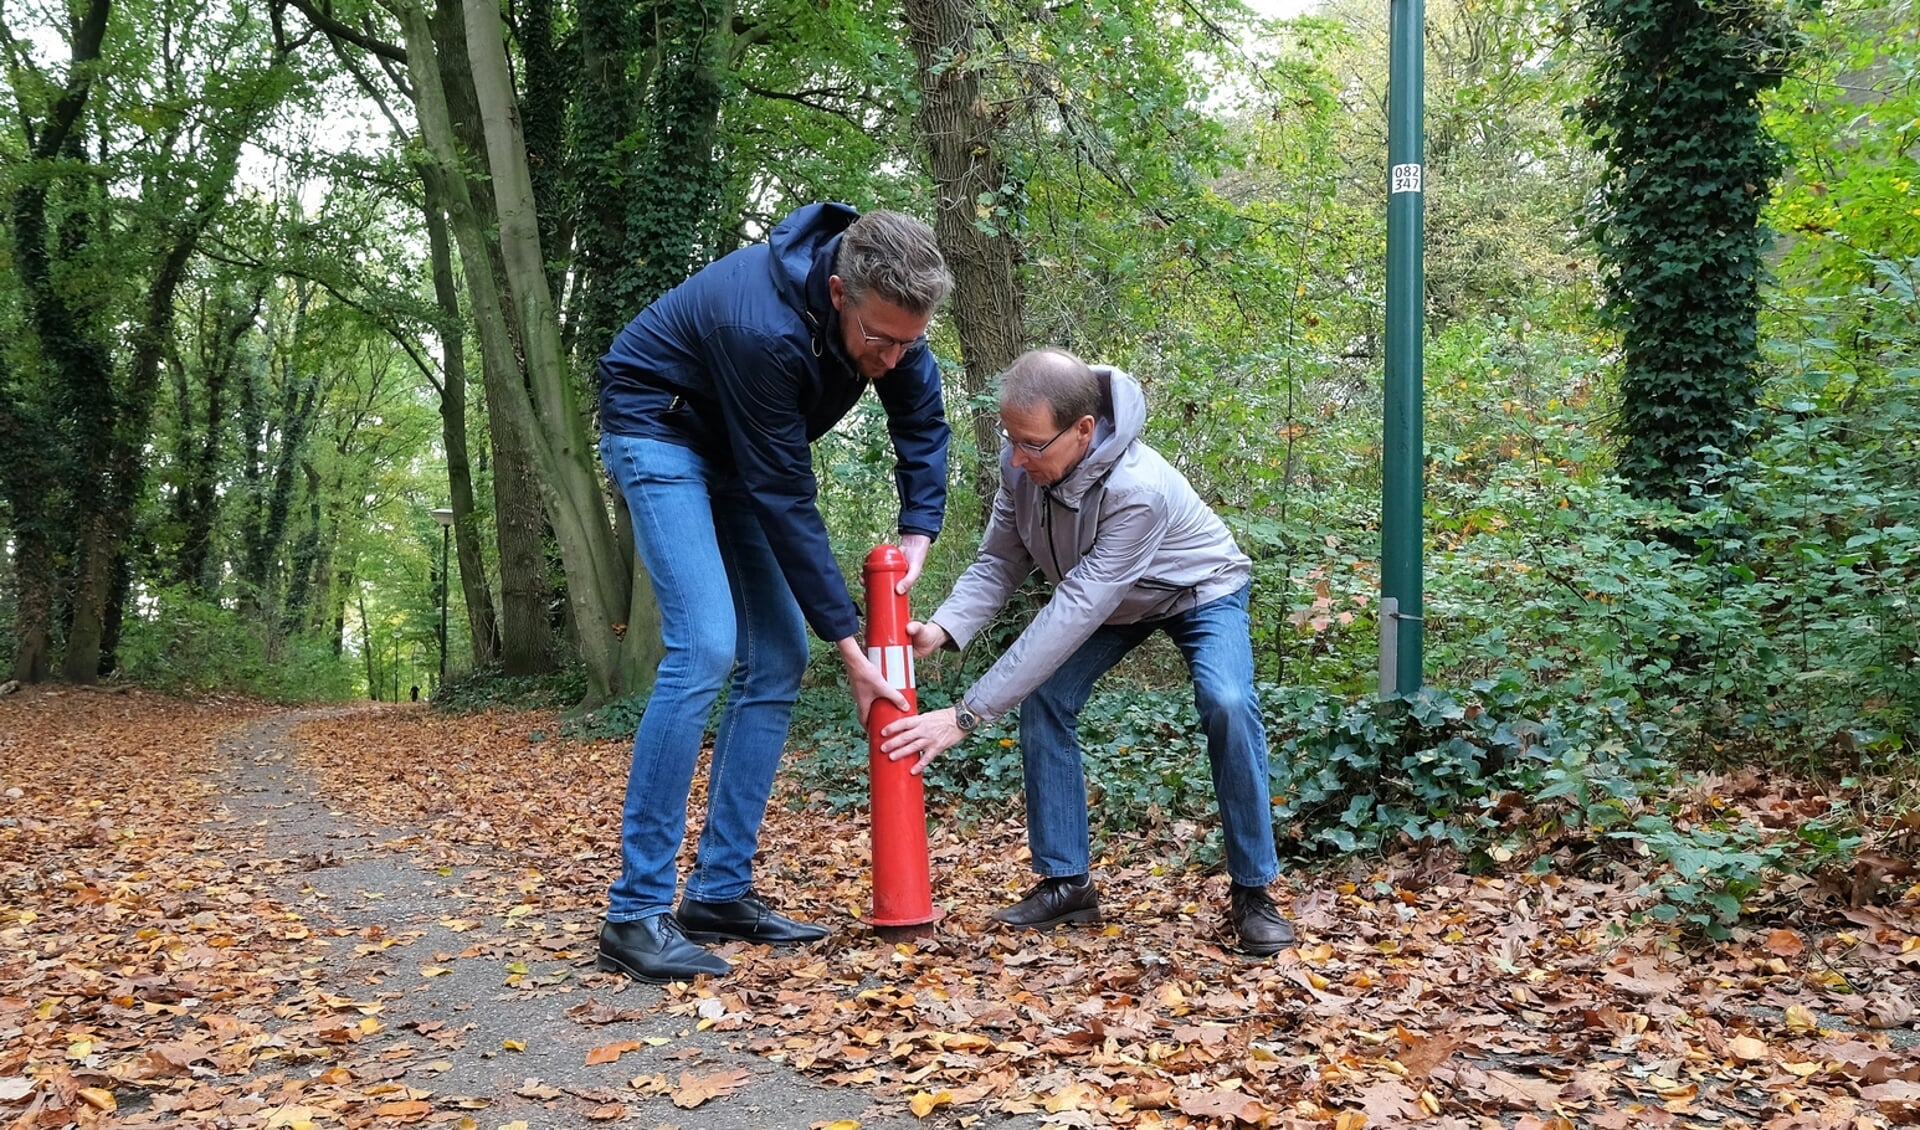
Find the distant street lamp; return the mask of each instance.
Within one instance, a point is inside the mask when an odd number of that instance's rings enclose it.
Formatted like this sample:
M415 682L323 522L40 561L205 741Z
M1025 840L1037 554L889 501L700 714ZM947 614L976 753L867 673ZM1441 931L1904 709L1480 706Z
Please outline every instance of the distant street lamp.
M450 529L454 519L454 511L448 508L436 508L431 511L433 517L443 529L443 541L439 575L440 580L438 641L439 645L439 685L443 686L446 678L447 650L448 566L448 552L450 537Z

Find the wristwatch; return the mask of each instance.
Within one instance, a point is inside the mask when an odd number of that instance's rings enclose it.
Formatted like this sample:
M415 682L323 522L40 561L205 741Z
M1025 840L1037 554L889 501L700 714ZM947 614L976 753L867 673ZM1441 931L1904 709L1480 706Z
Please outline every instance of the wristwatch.
M956 724L963 736L969 735L982 723L982 719L970 709L963 699L954 705Z

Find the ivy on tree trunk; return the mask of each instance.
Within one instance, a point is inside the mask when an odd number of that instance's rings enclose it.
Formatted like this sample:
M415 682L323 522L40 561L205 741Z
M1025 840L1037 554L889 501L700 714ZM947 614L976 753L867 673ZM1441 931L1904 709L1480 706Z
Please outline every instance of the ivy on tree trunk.
M1594 145L1609 167L1595 226L1611 317L1623 335L1618 469L1636 494L1685 500L1720 458L1742 449L1757 402L1757 316L1766 236L1759 217L1780 167L1778 149L1761 122L1761 95L1782 80L1788 55L1789 30L1783 15L1764 0L1586 0L1584 18L1603 46L1594 73L1594 91L1579 111Z

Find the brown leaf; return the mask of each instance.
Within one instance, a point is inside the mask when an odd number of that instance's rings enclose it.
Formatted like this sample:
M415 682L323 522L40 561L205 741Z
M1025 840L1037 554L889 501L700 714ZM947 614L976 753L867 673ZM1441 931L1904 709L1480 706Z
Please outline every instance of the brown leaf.
M674 1104L684 1109L692 1109L714 1098L730 1095L745 1085L748 1079L748 1072L743 1068L734 1068L702 1076L687 1072L681 1073L678 1086L671 1095Z
M1783 958L1799 956L1806 948L1804 940L1795 930L1781 928L1772 930L1767 936L1764 945L1769 952Z
M628 1040L595 1047L587 1053L585 1063L589 1066L616 1062L626 1052L638 1050L644 1046L641 1041Z
M559 1097L563 1092L557 1088L546 1085L536 1078L528 1078L523 1083L514 1093L522 1097L545 1101L549 1101Z
M381 1118L407 1122L418 1121L433 1113L433 1107L430 1102L419 1100L409 1100L379 1104L372 1112Z
M1358 1098L1370 1125L1388 1124L1420 1117L1424 1113L1419 1109L1417 1095L1410 1087L1396 1079L1386 1079L1369 1085L1360 1091Z
M1883 1109L1890 1111L1894 1108L1920 1105L1920 1083L1903 1080L1893 1080L1860 1088L1860 1097L1864 1100L1875 1103Z
M626 1116L626 1108L620 1103L608 1103L589 1109L585 1115L589 1120L598 1121L614 1121L622 1119Z
M1424 1078L1447 1061L1464 1042L1464 1038L1450 1033L1429 1037L1410 1032L1403 1028L1397 1028L1396 1035L1406 1047L1395 1057L1413 1078Z
M1507 1071L1495 1069L1486 1072L1488 1083L1487 1092L1507 1106L1522 1107L1531 1105L1543 1110L1552 1110L1559 1097L1561 1084L1537 1077L1523 1076Z
M1260 1100L1242 1092L1224 1089L1214 1089L1206 1091L1184 1090L1176 1092L1176 1106L1181 1112L1195 1117L1232 1118L1251 1124L1257 1123L1272 1112Z
M1914 1018L1914 1007L1908 997L1894 989L1868 997L1862 1011L1862 1019L1870 1027L1878 1029L1892 1029L1906 1026Z

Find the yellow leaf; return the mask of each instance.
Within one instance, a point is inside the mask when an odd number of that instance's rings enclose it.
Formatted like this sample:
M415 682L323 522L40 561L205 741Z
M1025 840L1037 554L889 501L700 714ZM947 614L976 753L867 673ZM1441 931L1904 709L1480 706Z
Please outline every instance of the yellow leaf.
M66 1054L69 1058L82 1059L93 1053L93 1041L89 1039L79 1039L69 1045Z
M910 1107L916 1116L925 1119L938 1107L952 1103L951 1091L942 1090L936 1093L920 1092L910 1098Z
M358 1025L359 1030L366 1035L372 1035L382 1030L384 1026L378 1019L371 1017L365 1017Z
M424 966L420 971L422 976L429 978L450 974L453 970L449 967L443 966Z
M817 1122L810 1124L809 1130L859 1130L861 1124L858 1120L846 1119L841 1119L828 1122Z
M1811 1031L1818 1028L1817 1016L1805 1005L1793 1004L1785 1009L1784 1019L1788 1027L1796 1031Z
M505 967L509 973L525 975L529 972L529 968L525 962L517 960L508 963Z
M511 919L523 917L531 913L533 909L532 905L523 903L513 907L506 913L506 918Z
M267 1124L267 1130L312 1130L313 1109L305 1106L288 1106L280 1109L271 1116Z
M111 1091L96 1087L82 1088L78 1093L78 1097L88 1105L98 1110L109 1113L115 1112L117 1106L116 1101Z
M503 1048L510 1051L519 1052L524 1052L526 1049L526 1043L522 1040L509 1038L502 1041Z

